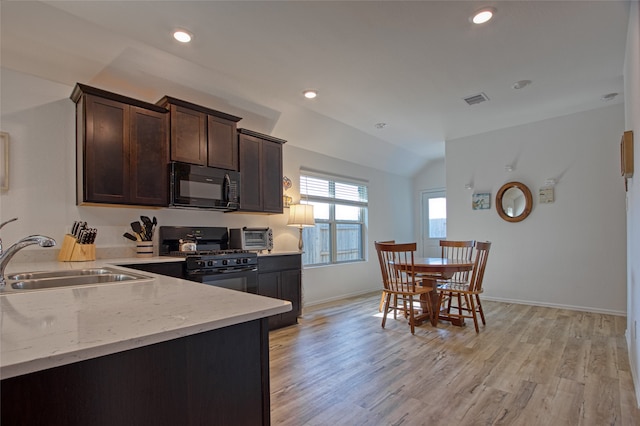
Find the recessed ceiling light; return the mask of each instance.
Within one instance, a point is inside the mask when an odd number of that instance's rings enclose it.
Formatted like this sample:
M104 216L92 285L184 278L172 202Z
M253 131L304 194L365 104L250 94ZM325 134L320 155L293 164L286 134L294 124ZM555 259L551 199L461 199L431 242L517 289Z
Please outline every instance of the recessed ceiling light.
M602 101L610 101L614 99L618 96L618 93L608 93L610 94L603 95L601 98Z
M488 21L492 18L496 11L496 9L492 7L485 7L475 12L473 16L469 19L475 24L480 24L484 23Z
M316 90L305 90L303 93L304 97L308 99L312 99L316 97L318 93L317 92Z
M173 33L173 37L178 41L183 43L187 43L191 41L193 36L189 33L183 30L178 30Z
M528 86L533 82L530 80L522 80L518 81L512 85L512 88L517 90Z
M383 128L387 127L387 123L381 122L374 124L374 127L378 129L383 129Z

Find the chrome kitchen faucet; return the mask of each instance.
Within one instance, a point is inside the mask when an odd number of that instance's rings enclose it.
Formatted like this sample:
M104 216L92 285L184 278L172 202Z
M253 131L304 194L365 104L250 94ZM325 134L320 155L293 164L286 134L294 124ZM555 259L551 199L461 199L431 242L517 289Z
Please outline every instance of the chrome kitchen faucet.
M26 246L37 244L42 247L51 247L56 245L56 241L50 237L39 235L31 235L20 240L12 245L4 252L2 245L2 240L0 237L0 289L4 289L5 285L4 271L8 263L15 254ZM17 217L6 221L0 224L0 229L5 225L18 219Z

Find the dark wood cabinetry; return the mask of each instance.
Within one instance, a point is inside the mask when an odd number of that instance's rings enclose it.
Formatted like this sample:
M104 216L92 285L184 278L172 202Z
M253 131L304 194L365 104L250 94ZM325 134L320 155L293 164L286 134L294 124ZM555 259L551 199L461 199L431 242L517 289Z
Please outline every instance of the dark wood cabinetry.
M238 129L238 152L239 170L241 174L241 191L240 210L250 212L283 213L282 160L282 145L287 141L244 129Z
M269 351L266 319L261 319L126 351L2 380L1 407L1 424L6 425L155 425L270 425Z
M171 130L170 147L170 157L171 161L177 161L206 166L207 156L206 114L176 105L170 105L170 126Z
M167 169L169 140L168 136L169 114L160 107L84 85L77 84L70 98L76 103L77 141L78 204L89 203L100 203L151 206L166 206L168 202L168 186Z
M157 104L169 110L171 118L171 161L176 161L231 170L238 170L238 150L236 134L237 123L241 118L171 97L165 96Z
M292 304L292 310L286 313L274 315L268 318L269 322L269 329L271 330L291 325L297 324L297 320L301 313L302 296L301 287L301 255L296 254L277 256L278 255L262 256L258 257L258 294L269 297L290 301Z
M283 213L282 182L284 140L244 129L237 129L237 122L242 118L166 96L155 104L151 104L78 83L70 96L76 104L77 128L77 203L152 206L169 206L168 162L175 161L240 172L240 211L259 213Z

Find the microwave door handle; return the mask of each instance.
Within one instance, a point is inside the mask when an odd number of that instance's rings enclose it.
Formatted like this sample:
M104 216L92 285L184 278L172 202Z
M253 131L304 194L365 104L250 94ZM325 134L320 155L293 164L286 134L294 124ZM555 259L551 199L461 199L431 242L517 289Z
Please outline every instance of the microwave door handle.
M229 202L230 190L231 181L230 183L230 177L228 173L226 173L224 177L223 192L223 201L227 203Z

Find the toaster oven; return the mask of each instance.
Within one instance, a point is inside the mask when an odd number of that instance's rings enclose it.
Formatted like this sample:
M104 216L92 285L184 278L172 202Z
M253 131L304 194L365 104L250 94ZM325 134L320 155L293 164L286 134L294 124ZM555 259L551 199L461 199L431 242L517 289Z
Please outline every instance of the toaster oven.
M257 251L268 250L270 253L273 248L273 233L271 228L252 228L244 227L242 228L229 229L229 248L253 251Z

